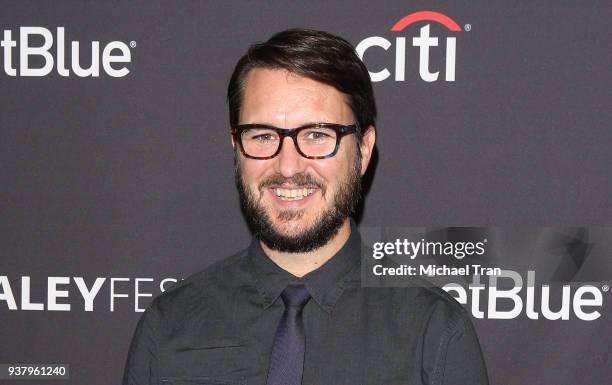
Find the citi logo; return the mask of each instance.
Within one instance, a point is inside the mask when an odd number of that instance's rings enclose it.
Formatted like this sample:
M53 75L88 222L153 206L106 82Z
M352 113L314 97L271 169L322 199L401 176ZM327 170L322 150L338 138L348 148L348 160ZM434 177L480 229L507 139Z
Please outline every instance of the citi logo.
M388 51L394 45L395 55L395 60L393 69L395 81L405 81L406 73L406 36L396 36L394 44L389 39L379 36L372 36L364 39L356 45L356 52L365 63L364 56L369 49L381 49ZM419 53L418 69L420 78L427 82L436 82L439 78L441 65L436 63L432 66L430 62L430 55L432 48L440 45L439 38L430 35L430 23L420 28L420 35L412 38L412 46L418 47ZM425 21L433 21L445 27L452 32L462 31L461 27L449 17L439 12L427 11L420 11L408 15L402 18L391 27L391 32L400 32L415 23ZM455 81L456 55L456 37L450 36L445 39L445 63L444 80L450 82ZM385 80L391 76L391 71L386 67L377 71L369 71L372 82L379 82ZM466 24L466 30L469 30L470 26Z
M106 44L101 49L99 41L92 41L87 48L85 43L81 53L81 45L79 41L73 41L69 44L70 56L70 64L67 65L65 56L66 46L64 27L56 27L55 37L48 28L30 26L19 28L18 37L13 38L13 30L4 30L2 40L0 44L2 48L4 73L9 76L40 77L47 76L55 69L60 76L67 77L73 74L79 77L99 77L101 70L110 77L125 77L130 71L124 63L131 63L131 55L130 46L135 48L135 42L131 42L130 45L120 41L112 41ZM83 61L86 65L81 62L81 54L91 56ZM17 68L14 64L15 56L19 57L19 64Z

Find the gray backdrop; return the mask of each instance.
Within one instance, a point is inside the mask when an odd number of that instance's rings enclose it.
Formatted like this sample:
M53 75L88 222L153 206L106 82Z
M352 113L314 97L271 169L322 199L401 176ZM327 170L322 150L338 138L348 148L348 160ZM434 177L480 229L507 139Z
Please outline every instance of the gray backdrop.
M5 277L0 292L0 363L69 363L71 384L101 385L119 383L127 350L141 308L160 292L159 284L166 278L181 279L247 245L250 236L239 211L232 173L232 157L225 100L226 85L235 63L251 43L267 39L272 33L295 26L327 30L356 44L374 35L389 41L390 48L372 47L365 51L364 62L373 73L387 68L392 76L374 84L379 112L377 154L361 222L361 226L481 226L610 225L612 219L610 169L610 20L612 15L610 2L532 2L318 1L289 4L285 1L247 2L184 2L138 1L123 3L4 1L0 3L0 30L12 30L12 67L20 68L20 27L45 27L54 37L51 53L57 63L57 27L65 27L65 60L70 76L61 76L55 67L47 76L11 76L0 69L0 276ZM475 320L493 384L597 384L609 382L611 362L610 296L604 293L603 317L595 321L567 320ZM132 61L112 65L130 70L125 77L109 77L101 64L99 77L78 77L71 68L71 41L80 41L80 66L90 66L92 41L100 41L100 59L108 42L121 41L128 47ZM426 82L419 76L419 49L411 44L427 25L440 44L429 51L429 72L440 71L438 81ZM390 31L398 19L418 11L437 11L455 20L462 30L453 32L436 21L418 21L400 32ZM456 39L455 81L444 80L448 36ZM406 38L404 81L395 81L397 37ZM88 312L76 278L80 276L89 291L97 279L101 286ZM71 307L69 311L54 310L47 296ZM40 54L29 59L31 68L44 66ZM43 38L33 35L29 46L41 46ZM11 309L9 297L14 297L16 309ZM50 286L66 292L53 294ZM0 54L5 62L7 47Z

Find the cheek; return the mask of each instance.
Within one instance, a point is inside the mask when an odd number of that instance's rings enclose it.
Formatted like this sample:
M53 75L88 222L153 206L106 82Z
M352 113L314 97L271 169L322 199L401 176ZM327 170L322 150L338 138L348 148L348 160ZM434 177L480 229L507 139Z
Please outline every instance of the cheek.
M335 161L331 161L331 158L326 160L319 160L313 161L310 167L311 175L317 178L322 179L326 183L332 183L337 176L337 172L338 168Z
M348 172L351 166L354 161L354 157L348 156L348 153L338 153L333 158L316 161L312 164L312 174L318 178L321 178L330 188L334 189L338 181L342 180Z
M244 180L247 184L256 183L261 177L265 176L267 170L270 168L269 161L263 160L256 160L252 159L242 158L241 163L242 173Z
M349 173L353 167L357 157L355 144L351 141L346 140L342 142L340 149L336 155L330 159L324 160L320 166L321 173L322 173L327 181L332 182L340 180Z

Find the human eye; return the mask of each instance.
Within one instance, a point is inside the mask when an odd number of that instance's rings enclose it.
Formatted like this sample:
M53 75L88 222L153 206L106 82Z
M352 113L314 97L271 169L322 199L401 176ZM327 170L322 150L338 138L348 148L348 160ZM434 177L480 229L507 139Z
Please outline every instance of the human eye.
M305 130L301 135L303 140L314 143L318 143L330 141L334 141L336 136L335 131L328 129L322 129L313 129Z
M243 132L243 138L247 140L263 144L275 142L279 138L275 131L269 130L255 129L251 129Z
M331 136L329 133L320 131L313 131L310 133L310 137L313 139L323 139L331 137Z
M265 134L261 134L255 135L252 139L257 141L264 142L270 142L275 140L274 136L271 134L267 133Z

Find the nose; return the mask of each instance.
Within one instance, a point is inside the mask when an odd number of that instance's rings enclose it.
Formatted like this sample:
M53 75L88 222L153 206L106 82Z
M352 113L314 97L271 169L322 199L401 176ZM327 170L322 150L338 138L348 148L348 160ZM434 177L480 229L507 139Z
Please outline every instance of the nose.
M304 165L304 158L298 153L293 140L289 137L284 137L281 150L277 157L277 172L288 178L303 171L302 168Z

